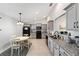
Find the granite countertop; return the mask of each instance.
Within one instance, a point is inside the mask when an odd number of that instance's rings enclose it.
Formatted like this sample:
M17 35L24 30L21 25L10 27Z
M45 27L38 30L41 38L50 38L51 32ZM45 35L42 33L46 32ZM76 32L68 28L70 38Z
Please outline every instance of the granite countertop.
M71 44L67 43L63 40L59 39L53 39L53 38L51 39L55 42L66 51L71 55L77 55L78 57L79 53L79 49L75 44Z

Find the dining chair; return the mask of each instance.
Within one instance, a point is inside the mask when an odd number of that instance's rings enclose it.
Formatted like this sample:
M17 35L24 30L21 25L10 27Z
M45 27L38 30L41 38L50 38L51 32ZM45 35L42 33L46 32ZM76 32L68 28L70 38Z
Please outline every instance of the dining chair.
M29 40L24 40L21 45L23 46L21 47L25 47L29 49L30 45L30 44Z
M20 43L18 42L14 39L13 39L10 41L11 45L10 43L11 47L11 56L15 55L14 54L14 50L17 50L18 54L19 57L20 53Z
M24 36L28 36L28 34L24 34Z

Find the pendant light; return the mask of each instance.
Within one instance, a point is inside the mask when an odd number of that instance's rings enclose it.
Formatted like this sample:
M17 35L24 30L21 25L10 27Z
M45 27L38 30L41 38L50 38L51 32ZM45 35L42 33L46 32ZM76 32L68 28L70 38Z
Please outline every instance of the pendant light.
M21 17L22 13L19 13L20 17L20 19L17 23L18 25L22 25L25 24L21 21Z

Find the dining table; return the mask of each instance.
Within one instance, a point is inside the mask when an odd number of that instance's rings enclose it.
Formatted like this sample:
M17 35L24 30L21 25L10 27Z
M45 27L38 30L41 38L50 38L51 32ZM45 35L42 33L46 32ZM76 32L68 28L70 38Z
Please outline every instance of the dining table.
M29 37L25 36L27 37L23 36L20 36L15 38L14 37L15 41L19 42L24 41L29 39Z
M29 41L28 39L30 38L28 36L24 37L26 36L20 36L15 38L14 38L17 43L20 44L21 48L22 51L22 46L24 45L22 45L24 41L28 40ZM28 43L29 45L29 42Z
M11 55L13 55L13 52L14 50L13 49L17 49L18 48L18 56L19 54L21 55L22 51L24 47L28 47L29 48L29 36L18 36L13 38L13 40L11 40ZM27 45L26 44L27 44ZM19 48L18 47L19 47Z

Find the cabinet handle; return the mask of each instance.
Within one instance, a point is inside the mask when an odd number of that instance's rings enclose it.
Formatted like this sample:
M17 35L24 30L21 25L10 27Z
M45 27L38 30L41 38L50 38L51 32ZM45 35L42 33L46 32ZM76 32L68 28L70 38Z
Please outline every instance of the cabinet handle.
M78 27L78 20L76 23L77 29Z
M78 20L76 25L77 27L78 28L79 28L78 25Z
M75 29L75 21L73 26L74 26Z

